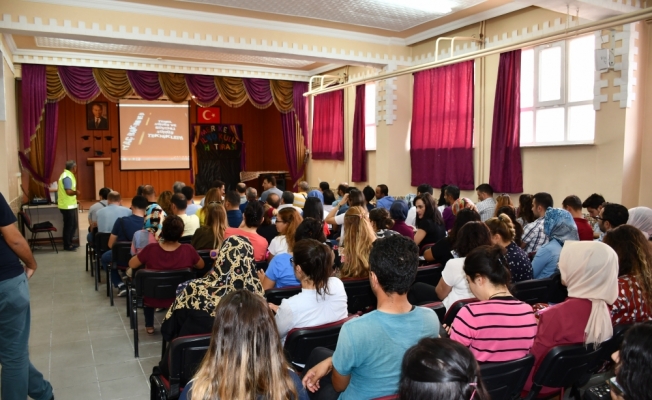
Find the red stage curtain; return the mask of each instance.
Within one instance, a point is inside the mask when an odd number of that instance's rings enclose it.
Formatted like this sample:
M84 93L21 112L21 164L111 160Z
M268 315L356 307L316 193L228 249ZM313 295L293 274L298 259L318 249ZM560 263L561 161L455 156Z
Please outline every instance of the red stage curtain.
M466 190L474 190L472 135L473 135L474 91L474 61L468 61L456 64L423 71L414 74L413 108L411 136L411 185L416 186L423 183L428 183L435 187L440 187L445 184L452 184Z
M495 98L492 131L491 158L490 165L490 178L489 182L495 191L507 193L523 193L523 186L522 165L520 143L520 90L521 68L521 49L501 54Z
M367 182L367 155L365 145L365 98L366 84L356 85L355 111L354 113L353 128L352 159L352 182Z
M312 158L316 160L344 160L344 147L343 143L344 135L344 101L343 89L315 96L314 101L314 113L312 139Z

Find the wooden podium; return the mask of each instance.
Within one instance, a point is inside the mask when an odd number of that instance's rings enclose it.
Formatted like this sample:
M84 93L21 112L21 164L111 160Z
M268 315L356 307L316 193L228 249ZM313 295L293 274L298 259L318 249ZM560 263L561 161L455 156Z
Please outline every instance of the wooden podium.
M87 159L87 165L94 165L94 172L95 192L96 200L100 200L99 195L99 190L104 187L104 167L110 165L111 158L100 158L95 157Z

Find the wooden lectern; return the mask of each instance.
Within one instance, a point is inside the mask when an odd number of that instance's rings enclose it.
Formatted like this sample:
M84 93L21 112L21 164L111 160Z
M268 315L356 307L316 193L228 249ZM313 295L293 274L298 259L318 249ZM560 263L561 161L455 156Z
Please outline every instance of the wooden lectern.
M87 159L87 165L94 165L94 172L95 192L96 200L100 200L99 195L99 190L104 187L104 165L109 166L112 158L100 158L95 157Z

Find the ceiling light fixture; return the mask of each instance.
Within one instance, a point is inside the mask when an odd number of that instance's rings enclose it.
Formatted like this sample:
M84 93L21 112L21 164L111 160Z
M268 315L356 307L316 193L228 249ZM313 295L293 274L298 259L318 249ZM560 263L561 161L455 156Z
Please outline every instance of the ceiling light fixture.
M451 1L445 0L378 0L381 2L387 4L393 5L398 7L409 8L420 10L428 13L445 14L452 12L452 6Z

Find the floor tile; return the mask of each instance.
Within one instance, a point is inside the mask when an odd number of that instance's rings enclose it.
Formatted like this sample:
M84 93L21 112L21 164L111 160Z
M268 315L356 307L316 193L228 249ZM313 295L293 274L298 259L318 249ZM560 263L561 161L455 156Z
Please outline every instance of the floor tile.
M102 399L118 399L140 395L149 395L149 386L143 374L138 376L125 378L104 382L100 382L100 390L102 395Z
M131 361L124 362L113 364L96 365L96 369L99 382L102 382L132 377L144 376L140 363L136 358Z

